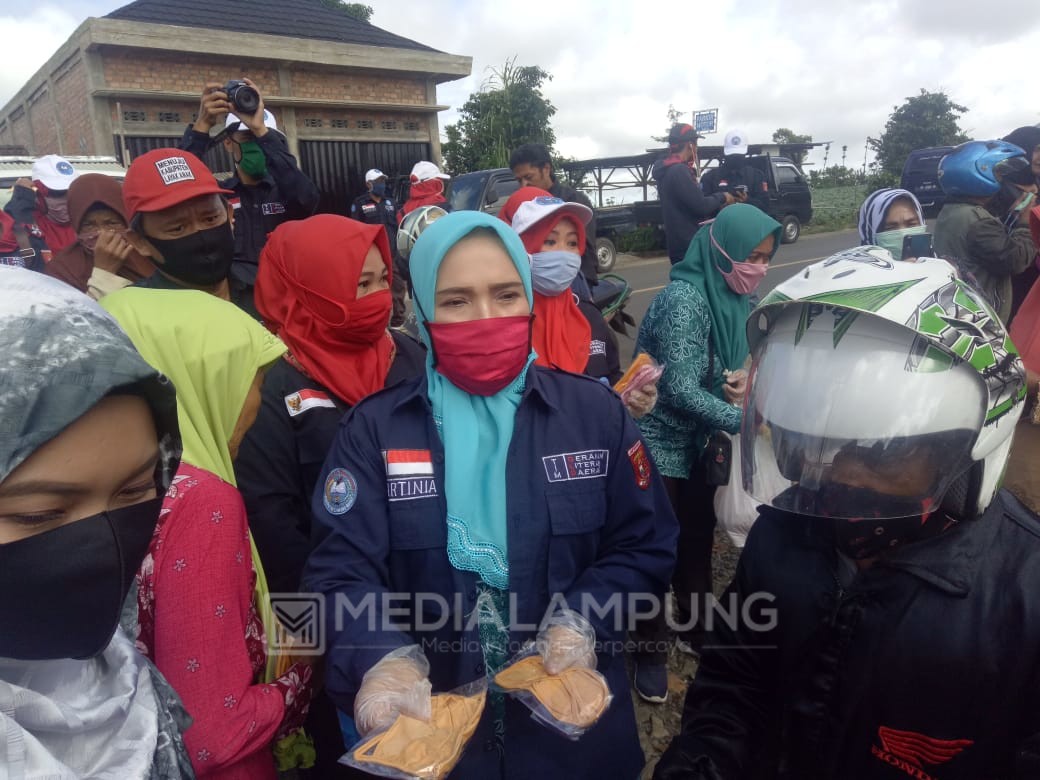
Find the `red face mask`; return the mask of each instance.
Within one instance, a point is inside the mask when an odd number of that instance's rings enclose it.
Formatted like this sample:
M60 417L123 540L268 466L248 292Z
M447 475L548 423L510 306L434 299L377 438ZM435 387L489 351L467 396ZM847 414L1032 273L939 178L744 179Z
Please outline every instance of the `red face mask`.
M461 389L470 394L484 396L494 395L519 376L530 356L530 338L531 316L516 316L481 319L451 323L426 322L436 362L436 370Z

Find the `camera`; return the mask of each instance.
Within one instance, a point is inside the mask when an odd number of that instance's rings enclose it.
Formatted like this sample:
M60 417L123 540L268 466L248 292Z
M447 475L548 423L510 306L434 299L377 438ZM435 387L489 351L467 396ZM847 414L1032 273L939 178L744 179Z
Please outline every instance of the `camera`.
M229 80L223 90L239 115L253 116L260 106L260 97L258 91L241 80Z

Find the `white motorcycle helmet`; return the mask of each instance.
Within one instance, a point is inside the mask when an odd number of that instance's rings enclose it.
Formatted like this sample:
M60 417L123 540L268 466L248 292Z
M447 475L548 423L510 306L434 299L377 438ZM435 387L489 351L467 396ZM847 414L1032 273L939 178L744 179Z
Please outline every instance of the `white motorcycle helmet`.
M401 258L407 260L414 245L420 234L435 221L449 213L444 209L438 206L430 205L417 208L404 217L399 227L396 240L398 253Z
M999 488L1026 392L1025 368L1004 327L980 294L957 278L953 267L937 257L899 263L879 247L857 247L810 266L770 292L747 320L752 359L741 437L744 488L762 503L800 514L847 519L905 517L929 513L940 506L960 520L981 516ZM854 487L855 501L831 486Z

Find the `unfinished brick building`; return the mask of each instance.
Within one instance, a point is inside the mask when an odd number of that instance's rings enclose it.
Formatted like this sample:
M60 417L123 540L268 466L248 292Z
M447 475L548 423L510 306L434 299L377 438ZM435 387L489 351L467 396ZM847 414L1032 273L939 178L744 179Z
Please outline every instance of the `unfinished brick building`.
M175 144L194 117L203 84L247 76L257 84L303 168L323 192L321 210L345 213L351 198L364 190L363 177L366 168L379 167L391 176L407 174L415 160L440 158L438 112L448 107L437 104L436 84L468 76L472 58L443 53L352 17L321 0L138 0L100 18L89 18L0 111L0 145L22 145L33 154L114 155L126 161L150 149ZM227 171L230 162L216 149L207 159L213 168Z

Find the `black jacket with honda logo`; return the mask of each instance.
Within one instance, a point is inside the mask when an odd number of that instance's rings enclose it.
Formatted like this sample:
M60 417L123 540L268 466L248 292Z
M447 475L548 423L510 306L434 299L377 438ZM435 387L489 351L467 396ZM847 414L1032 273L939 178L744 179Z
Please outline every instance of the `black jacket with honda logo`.
M721 604L746 613L740 620L715 615L712 647L704 651L696 679L687 693L681 731L658 764L654 780L906 780L1022 780L1040 777L1040 520L1007 491L1001 491L980 521L961 523L938 537L901 547L842 585L841 560L817 520L764 508L748 539L735 579Z

